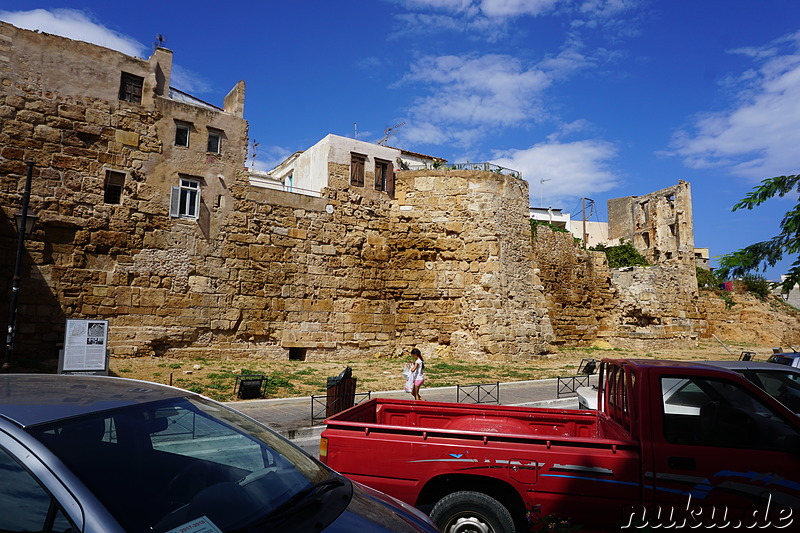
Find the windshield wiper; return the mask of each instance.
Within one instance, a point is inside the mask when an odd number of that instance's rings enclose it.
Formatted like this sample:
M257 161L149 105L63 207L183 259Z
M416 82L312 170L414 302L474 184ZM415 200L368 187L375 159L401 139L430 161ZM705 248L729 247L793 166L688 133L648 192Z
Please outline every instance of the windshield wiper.
M314 503L318 502L321 493L346 485L345 482L340 479L334 477L313 484L301 490L271 511L261 519L245 528L239 529L229 533L242 533L251 531L268 523L281 521Z

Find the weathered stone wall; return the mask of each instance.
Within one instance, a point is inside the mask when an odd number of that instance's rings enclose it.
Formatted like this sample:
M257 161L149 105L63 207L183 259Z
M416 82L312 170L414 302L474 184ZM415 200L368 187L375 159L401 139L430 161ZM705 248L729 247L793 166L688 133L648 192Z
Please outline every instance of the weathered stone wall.
M389 245L393 251L390 271L396 273L391 283L398 291L398 331L404 343L419 341L436 342L461 355L501 357L521 357L548 352L553 336L540 283L533 269L527 212L527 184L523 180L486 172L429 170L397 173L397 202L393 207L390 229L394 235Z
M276 358L351 357L393 352L415 343L429 354L490 357L526 357L546 352L553 337L539 284L531 268L526 212L528 193L525 181L487 172L397 172L397 200L375 189L368 173L364 187L350 187L348 165L330 164L329 185L321 199L249 186L244 175L245 122L235 114L162 96L169 70L163 50L153 61L141 61L91 45L3 26L13 64L33 64L32 55L54 53L67 71L81 71L103 86L94 91L81 82L71 87L69 74L54 72L56 62L39 74L22 68L3 72L0 114L2 149L0 153L0 237L3 249L14 250L13 212L19 207L26 160L35 161L32 207L41 218L36 230L27 241L18 319L17 354L36 360L55 358L66 318L107 318L110 323L110 349L113 356L157 356L172 352L217 358L233 353ZM199 220L169 217L170 190L186 174L202 183ZM142 105L118 101L119 74L124 69L145 78ZM104 171L111 169L126 174L121 204L104 203ZM203 132L212 127L225 133L222 154L206 153ZM192 124L189 147L175 145L175 121ZM8 288L14 259L5 253L0 260L0 282ZM230 101L239 102L243 89L238 86Z
M617 331L619 296L603 252L582 251L572 235L568 233L558 232L544 226L538 226L532 239L534 263L538 269L555 337L554 345L589 345L596 341L601 334Z
M694 267L675 262L656 266L609 269L604 253L581 250L571 235L539 226L533 239L534 261L540 273L557 345L588 345L602 339L620 347L642 348L663 342L693 340L706 333L706 318L697 306L697 293Z
M633 243L634 247L653 264L658 264L671 261L694 265L694 242L691 188L688 182L679 179L678 185L640 196L633 196L608 200L609 226L609 240L623 239Z
M670 340L692 340L705 335L706 319L697 306L697 285L694 265L688 265L676 262L671 262L666 264L643 267L632 267L612 270L616 285L619 289L620 322L613 336L629 339L628 346L640 340L644 346L649 341Z

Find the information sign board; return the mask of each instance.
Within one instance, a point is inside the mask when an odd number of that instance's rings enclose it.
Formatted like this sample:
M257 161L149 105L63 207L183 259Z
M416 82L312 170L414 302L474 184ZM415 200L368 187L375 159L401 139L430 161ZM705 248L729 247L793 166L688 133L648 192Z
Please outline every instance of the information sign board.
M88 320L80 319L68 319L66 322L64 348L59 357L59 373L69 373L108 374L107 342L108 338L108 321L92 319Z

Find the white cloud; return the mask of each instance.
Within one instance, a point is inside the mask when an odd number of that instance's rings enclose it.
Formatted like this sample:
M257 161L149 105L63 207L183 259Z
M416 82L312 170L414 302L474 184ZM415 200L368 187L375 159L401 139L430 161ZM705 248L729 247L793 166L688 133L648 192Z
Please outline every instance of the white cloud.
M6 22L23 29L36 30L102 46L133 56L143 57L146 47L132 38L105 27L99 23L91 20L87 14L81 11L70 9L54 9L50 11L41 9L26 11L0 11L0 19Z
M524 15L535 16L548 12L557 4L561 3L565 3L565 0L481 0L480 5L481 11L486 15L490 17L512 17Z
M671 154L681 156L690 168L727 167L736 175L759 180L776 175L797 173L800 169L800 128L796 127L800 120L800 32L799 32L771 43L770 47L738 49L734 52L762 61L758 68L746 71L738 80L736 100L729 110L697 116L691 130L677 132L673 137ZM729 78L726 83L729 90L732 84Z
M497 151L491 161L504 167L520 171L529 184L532 205L539 203L540 186L545 205L562 205L568 200L610 190L616 187L620 182L610 167L610 163L617 155L617 149L614 144L599 140L583 140L569 143L549 142L536 144L528 149Z
M537 114L533 98L551 84L551 78L538 68L525 68L518 59L507 56L487 55L471 58L452 56L428 57L413 65L404 80L422 83L433 87L432 93L415 104L412 114L436 122L478 124L514 125Z
M270 171L287 159L291 155L295 152L283 146L271 145L261 145L256 142L255 155L253 147L253 139L248 148L248 154L247 165L258 170L266 171Z
M476 28L474 24L465 21L485 20L480 24L485 28L505 20L526 16L533 17L548 15L555 15L572 17L571 25L594 27L610 22L619 17L636 10L643 0L395 0L403 7L409 10L420 11L428 10L446 14L460 20L460 27L465 30Z
M173 64L170 80L170 85L184 92L191 94L204 94L211 93L213 89L210 83L201 76L176 64Z
M408 109L409 125L402 133L403 140L410 143L421 142L440 144L457 142L464 147L501 128L525 126L544 120L548 114L542 101L543 94L553 82L593 63L575 49L566 49L556 56L544 58L538 65L527 65L520 59L505 55L453 56L424 57L413 64L398 85L414 85L417 92L423 94Z

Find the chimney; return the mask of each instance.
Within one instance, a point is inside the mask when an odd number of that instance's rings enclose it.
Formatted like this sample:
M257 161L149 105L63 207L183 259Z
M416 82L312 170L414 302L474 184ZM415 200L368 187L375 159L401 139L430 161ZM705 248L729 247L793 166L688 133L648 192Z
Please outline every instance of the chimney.
M149 60L151 67L155 72L156 82L155 93L160 96L168 95L169 91L172 65L173 53L171 50L161 47L157 47L154 53Z
M244 109L245 85L244 81L240 80L228 94L225 98L223 107L225 112L232 114L238 117L243 117Z

